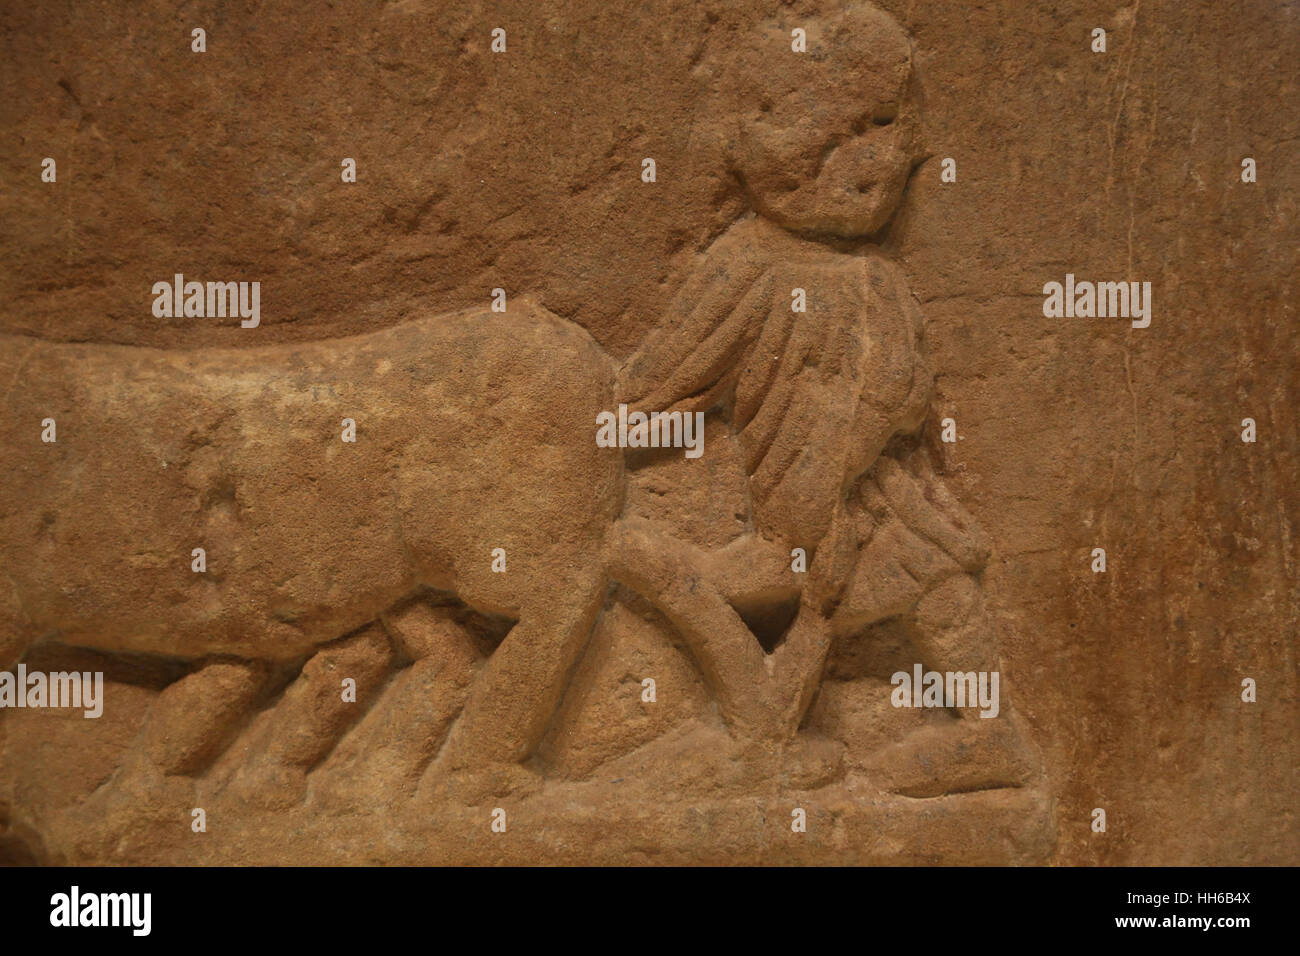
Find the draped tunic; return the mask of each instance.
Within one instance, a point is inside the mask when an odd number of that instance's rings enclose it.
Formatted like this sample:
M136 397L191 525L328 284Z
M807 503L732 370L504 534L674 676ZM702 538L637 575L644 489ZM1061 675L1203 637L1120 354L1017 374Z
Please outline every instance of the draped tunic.
M639 411L718 411L728 418L743 452L755 530L765 537L813 550L825 535L836 507L893 435L918 428L927 408L932 381L922 355L922 320L899 268L873 245L844 252L791 234L752 214L736 223L707 250L674 299L665 318L621 368L618 400ZM807 311L793 311L797 289L803 289Z

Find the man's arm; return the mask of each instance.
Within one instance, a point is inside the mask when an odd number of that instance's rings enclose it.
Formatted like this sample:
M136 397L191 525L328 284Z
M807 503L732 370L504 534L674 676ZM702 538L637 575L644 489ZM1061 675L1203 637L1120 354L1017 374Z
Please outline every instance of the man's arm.
M742 222L715 241L690 274L658 324L620 369L617 386L618 401L645 411L689 410L724 382L758 332L764 316L769 287L764 281L766 267L746 239L748 231Z

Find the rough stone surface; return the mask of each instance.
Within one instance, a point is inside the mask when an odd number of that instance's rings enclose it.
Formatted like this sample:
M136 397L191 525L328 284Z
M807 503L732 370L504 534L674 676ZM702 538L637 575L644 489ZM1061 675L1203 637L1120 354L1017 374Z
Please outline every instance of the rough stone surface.
M13 3L0 12L1 197L0 668L103 674L101 718L62 708L0 709L0 863L491 863L1296 864L1297 829L1297 584L1296 144L1300 19L1294 4L1149 3L1099 10L1089 3L787 2L344 3L300 8L240 2L184 7L143 4ZM260 281L262 321L154 315L152 285L179 272L194 281ZM1152 321L1043 317L1043 283L1079 280L1152 282ZM704 451L598 447L595 416L618 407L704 415ZM891 676L924 670L1000 673L1000 712L893 706ZM806 29L808 53L791 51L792 28Z

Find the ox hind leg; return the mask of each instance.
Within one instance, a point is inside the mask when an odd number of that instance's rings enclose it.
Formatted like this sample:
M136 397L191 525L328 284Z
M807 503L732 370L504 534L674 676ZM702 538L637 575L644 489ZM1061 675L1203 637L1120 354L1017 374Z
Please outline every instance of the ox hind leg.
M588 568L570 582L534 596L521 608L518 620L475 678L463 711L423 782L426 792L450 785L464 802L537 785L538 777L521 766L534 754L560 702L573 669L587 643L605 598L606 578L602 568Z

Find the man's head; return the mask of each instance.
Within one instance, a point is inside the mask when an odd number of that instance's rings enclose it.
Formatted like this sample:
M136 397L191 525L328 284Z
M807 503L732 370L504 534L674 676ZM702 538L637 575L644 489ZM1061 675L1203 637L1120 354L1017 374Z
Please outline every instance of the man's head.
M890 16L867 4L852 4L826 16L801 18L792 15L720 41L712 66L712 115L734 173L741 179L753 205L761 214L794 232L850 238L866 236L881 230L897 208L910 171L919 159L916 129L918 109L914 94L911 44L899 25ZM792 51L792 29L806 30L807 53Z

